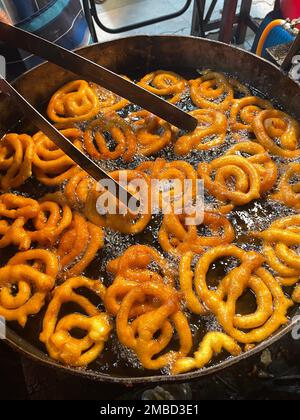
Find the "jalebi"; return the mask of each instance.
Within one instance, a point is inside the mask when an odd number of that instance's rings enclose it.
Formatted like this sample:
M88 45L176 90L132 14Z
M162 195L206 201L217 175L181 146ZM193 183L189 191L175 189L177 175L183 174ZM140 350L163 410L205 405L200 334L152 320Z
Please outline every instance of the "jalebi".
M235 100L232 106L230 116L230 121L229 121L232 132L244 131L249 132L253 132L253 128L252 124L256 116L260 115L262 111L267 110L273 109L272 105L270 102L254 96L250 96L237 100Z
M174 104L178 103L182 99L183 99L188 90L188 85L187 81L177 74L173 72L167 71L157 71L150 73L143 77L138 84L142 87L157 95L166 98L170 102Z
M240 156L223 156L214 160L210 163L203 163L199 165L198 170L199 177L204 180L204 187L224 205L220 210L223 212L231 211L234 207L244 205L256 199L260 198L261 184L260 176L255 166L245 158ZM229 202L228 206L224 203Z
M300 184L299 180L300 172L300 163L290 163L287 167L280 181L278 188L278 192L272 195L272 199L280 202L290 207L295 209L300 210Z
M223 144L226 140L227 126L227 120L225 115L219 111L210 109L201 109L190 112L190 114L198 120L198 125L194 132L179 137L174 147L175 153L178 155L183 156L188 154L194 150L209 150Z
M49 103L47 111L48 116L53 122L67 125L90 120L96 116L100 111L100 103L96 93L85 80L77 80L67 84L58 90L52 97Z
M271 224L270 228L263 232L254 232L253 235L264 240L264 254L268 264L277 275L279 276L278 279L283 286L292 286L300 281L300 257L295 248L300 246L300 215L295 215L280 219L277 220Z
M153 155L159 152L165 147L169 145L172 140L172 132L171 127L168 123L147 111L143 110L130 114L129 119L135 134L137 143L137 152L142 155L147 156Z
M55 284L55 277L45 273L55 274L56 270L53 266L53 262L50 261L51 266L48 266L46 261L46 273L42 272L38 269L25 264L17 264L16 266L12 260L10 264L0 269L0 315L4 317L7 321L17 321L23 327L25 326L29 315L34 315L40 312L45 303L46 296L53 288ZM30 254L30 259L35 259L34 254ZM40 260L40 255L37 253L37 259ZM41 257L43 262L44 256Z
M111 113L100 118L92 122L87 128L84 134L84 145L87 152L92 158L100 160L115 160L121 158L126 162L131 161L136 151L136 138L134 133L129 124L115 113ZM110 143L113 145L113 150L111 150Z
M201 342L198 350L194 353L194 357L182 357L176 360L172 368L172 374L178 374L188 372L195 369L201 369L205 367L212 359L216 355L220 354L223 349L233 356L236 356L240 355L242 351L239 345L232 338L225 334L218 332L211 332L206 334L204 338Z
M57 253L60 258L60 263L62 268L67 276L68 277L73 277L82 274L95 257L97 253L104 245L104 233L102 229L91 223L87 222L85 218L78 213L74 213L71 225L60 238Z
M218 73L214 72L206 71L201 77L195 80L190 80L190 92L193 103L200 108L207 109L212 109L217 110L223 112L227 111L231 106L234 98L234 94L233 87L223 74Z
M144 162L136 168L137 170L147 174L153 180L162 184L156 186L157 198L152 193L152 207L157 206L162 209L169 205L173 206L179 204L183 208L184 201L191 201L196 197L197 191L197 173L192 165L184 161L178 161L168 162L164 159L159 158L153 161Z
M0 179L0 186L1 190L6 191L19 187L32 175L32 164L35 152L35 146L32 137L25 134L21 135L15 134L8 134L0 141L0 172L4 172Z
M33 136L33 138L35 145L35 155L33 161L36 178L42 183L48 186L55 186L63 184L67 180L71 179L77 171L77 167L73 160L69 157L46 136L41 132L39 132ZM70 129L61 130L61 133L73 142L76 146L80 148L81 143L80 139L82 135L81 130L74 128L68 128Z
M212 312L216 317L225 332L231 337L238 342L246 344L260 343L269 337L281 326L288 322L287 314L288 308L294 304L286 297L280 285L270 272L263 268L264 259L260 254L253 252L247 252L233 245L223 245L215 248L206 252L199 260L196 268L194 281L199 303ZM213 263L222 258L234 258L240 261L240 265L229 272L223 279L216 290L210 289L207 282L207 276L210 268ZM252 289L256 297L257 303L257 311L248 315L241 315L237 313L237 302L247 289Z
M261 194L271 190L274 186L277 180L278 175L278 171L276 163L274 162L264 148L260 145L256 143L252 142L242 142L237 144L228 150L225 155L241 155L247 158L248 161L253 164L257 171L260 177L261 181Z
M179 297L176 290L164 285L146 282L134 287L123 299L117 315L116 325L118 338L121 343L134 351L144 368L155 370L171 365L177 358L185 356L190 352L192 345L192 337L190 328L186 317L180 310ZM141 315L132 320L131 317L132 308L137 303L145 301L149 297L154 298L160 303L158 308ZM161 354L169 345L174 335L174 326L179 338L180 346L178 351L167 351L167 353Z
M164 251L179 257L186 252L191 251L198 254L202 254L206 248L212 247L224 244L229 244L233 242L235 238L235 232L233 227L229 220L224 216L217 213L206 211L202 222L200 226L205 228L205 234L199 234L197 225L186 225L186 218L189 217L185 215L165 214L159 233L159 242Z
M300 127L298 122L286 113L276 110L267 110L262 112L253 120L252 127L258 141L263 147L273 155L289 159L295 159L300 158Z
M87 289L94 293L103 300L105 293L105 288L100 281L91 280L84 277L77 277L68 280L60 286L55 289L52 299L49 305L43 321L43 329L40 335L40 340L46 345L49 355L54 359L71 366L84 367L94 361L102 352L106 341L108 340L111 329L108 315L104 312L102 312L87 298L77 293L75 289L82 288ZM78 305L86 314L73 313L62 318L58 319L62 306L68 303L73 303ZM72 330L79 329L87 333L83 338L76 338L72 336Z

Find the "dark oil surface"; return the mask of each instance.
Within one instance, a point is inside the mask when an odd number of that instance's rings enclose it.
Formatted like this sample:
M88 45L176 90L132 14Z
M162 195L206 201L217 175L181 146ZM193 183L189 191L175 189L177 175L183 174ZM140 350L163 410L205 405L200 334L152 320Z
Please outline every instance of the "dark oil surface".
M292 210L276 202L269 200L266 196L243 207L238 207L228 216L234 227L236 234L236 245L246 250L253 250L261 252L261 242L249 237L249 231L265 230L273 220L295 213ZM108 261L119 256L130 246L136 244L142 244L152 246L159 250L176 269L179 264L162 250L157 238L162 219L162 215L156 215L143 233L136 236L124 235L112 231L106 230L105 246L97 255L95 259L83 274L93 279L101 278L106 286L110 285L113 279L106 272L106 265ZM100 357L88 368L112 375L127 377L147 376L160 373L143 369L134 354L119 343L116 335L113 331ZM11 327L22 337L46 353L45 347L38 339L47 305L38 315L30 318L25 328L21 328L17 323L10 323ZM198 347L200 342L207 332L221 330L214 316L201 317L187 313L192 331L194 342L194 352ZM184 159L193 165L196 170L199 162L209 162L222 155L236 142L232 138L229 130L226 144L211 151L203 152L193 152ZM124 168L133 169L145 160L154 160L158 157L163 157L170 161L182 159L175 155L170 147L157 155L150 158L138 156L129 165L120 160L112 162L98 162L108 171ZM235 261L229 260L221 260L211 267L208 280L210 287L215 287L228 271L235 266ZM38 183L36 179L30 179L17 191L22 194L37 199L42 197L52 190ZM246 291L237 304L239 314L249 314L256 310L255 297L251 291ZM1 267L19 250L8 248L0 251ZM188 95L178 106L187 111L196 109ZM125 119L130 112L140 109L136 106L130 105L118 113ZM192 71L188 73L178 70L179 74L188 79L199 77L199 73ZM64 305L61 315L79 310L71 305ZM210 206L217 203L212 197L206 196L206 204ZM280 172L284 171L284 162L276 159ZM133 80L137 80L144 74L127 74ZM251 92L255 95L265 98L264 95L249 86ZM175 335L170 347L176 350L178 343ZM225 355L214 360L211 364L216 364L227 357ZM297 307L291 308L290 317L294 313ZM279 104L273 100L274 107L280 108ZM17 128L22 133L22 125Z

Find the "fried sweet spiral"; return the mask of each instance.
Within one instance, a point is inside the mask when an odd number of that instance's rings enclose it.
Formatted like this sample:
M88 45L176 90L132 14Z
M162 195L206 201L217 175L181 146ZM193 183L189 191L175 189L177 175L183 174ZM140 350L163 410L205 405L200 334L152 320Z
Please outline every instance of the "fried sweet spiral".
M84 145L88 154L95 159L102 160L116 160L121 158L126 162L130 162L132 159L136 151L136 138L129 124L115 113L110 113L92 122L87 128L84 134ZM112 138L114 145L114 149L112 150L108 143Z
M173 104L179 103L186 93L188 89L188 85L187 81L177 74L173 72L169 71L163 71L159 70L148 74L142 78L138 84L145 89L159 96L163 96L170 102Z
M33 219L33 223L35 230L29 232L32 242L36 242L40 245L54 245L61 235L70 225L72 221L72 212L69 206L61 202L57 199L58 195L53 194L45 197L39 204L39 212Z
M3 191L7 191L21 186L32 174L32 163L35 151L35 146L31 137L25 134L20 135L18 134L8 134L1 140L0 147L0 171L5 173L0 178L0 186Z
M159 158L154 161L150 161L144 162L135 169L149 175L151 179L164 184L163 191L160 191L161 188L157 188L158 196L156 199L157 203L152 203L154 208L155 204L162 208L166 205L170 204L174 205L177 203L182 206L184 199L192 201L196 197L197 191L197 173L192 165L184 161L179 161L167 162L165 159ZM172 181L178 182L178 186L171 183Z
M270 102L254 96L250 96L237 100L235 100L232 106L231 110L229 123L231 128L233 132L242 131L253 132L253 128L252 124L255 118L259 115L265 110L269 110L273 109L272 105Z
M230 204L220 209L221 212L226 212L230 211L236 206L244 205L260 197L261 185L261 180L256 167L245 158L240 156L235 156L227 155L214 160L210 164L204 163L200 164L198 168L199 177L204 180L204 185L208 192L218 199L220 201L224 203L229 202Z
M233 227L229 220L225 216L215 213L206 211L201 226L205 226L205 231L209 230L212 234L210 235L206 233L202 235L198 233L198 226L194 225L186 225L185 221L187 217L186 215L182 215L168 214L164 216L163 222L159 231L159 241L163 250L178 257L187 252L191 251L197 254L202 254L206 248L225 244L229 244L233 242L235 238L235 232Z
M151 247L143 245L135 245L128 248L120 257L109 262L107 268L108 271L116 276L120 276L128 280L131 280L137 282L142 282L158 280L163 280L163 282L169 285L174 285L174 271L170 268L168 263L157 250ZM159 269L159 274L148 268L153 265Z
M116 316L120 308L121 303L126 294L139 284L149 282L154 282L162 285L167 284L173 287L174 283L174 273L165 259L153 248L142 245L136 245L127 249L122 256L109 262L106 269L115 276L113 284L107 290L105 298L105 304L109 313ZM156 303L151 300L150 301L139 303L132 308L131 316L135 316L143 314L156 307ZM155 271L153 267L157 268Z
M234 97L234 93L233 88L230 83L223 74L218 73L214 72L206 71L201 77L195 80L192 80L189 82L190 86L190 92L193 103L200 108L207 109L212 109L217 110L223 112L227 111L231 107Z
M33 218L38 214L39 210L39 205L37 201L33 199L13 194L8 193L0 195L0 217L6 217L4 218L14 219L23 218L27 220Z
M289 207L294 208L300 211L300 182L298 181L300 174L300 163L292 163L287 166L286 170L282 176L278 189L278 192L272 195L272 199L281 202ZM293 178L297 179L295 183L293 183Z
M194 353L194 357L184 357L177 359L172 367L172 374L178 374L188 372L195 369L201 369L205 367L212 359L216 355L221 353L223 349L233 356L236 356L240 355L242 351L239 345L232 338L225 334L218 332L210 332L205 335L199 346L199 349Z
M57 257L54 253L47 250L41 249L35 249L27 251L18 253L13 257L9 260L8 265L30 265L34 268L41 272L46 274L51 277L56 278L58 274L59 270L59 263Z
M143 110L136 112L129 114L129 120L134 131L136 137L137 143L137 150L139 154L146 156L150 156L159 152L165 147L169 145L172 139L172 132L170 124L145 110Z
M121 343L134 351L144 368L153 370L157 370L170 365L178 358L186 355L190 352L192 345L192 338L191 331L186 316L180 311L179 298L176 290L164 285L153 283L143 283L132 289L124 298L121 304L116 320L117 334ZM159 303L158 308L139 316L132 321L131 317L132 308L136 303L145 301L148 297L155 298ZM174 326L179 338L180 346L178 351L167 351L167 353L161 354L171 342L174 332Z
M261 183L261 188L260 192L262 194L272 189L277 181L278 173L277 165L271 158L264 148L260 145L256 143L252 142L242 142L237 144L228 150L225 155L248 155L247 160L254 165L260 177Z
M296 159L300 157L300 150L299 146L300 140L300 127L297 121L287 114L281 111L275 110L266 110L261 113L253 120L252 127L258 141L262 146L272 154L281 157L289 159Z
M35 200L12 194L4 194L0 196L0 248L4 248L10 245L16 246L21 250L26 250L30 248L31 242L31 235L25 227L26 223L38 215L39 209L39 204Z
M0 218L14 219L12 222L5 220L0 220L0 246L2 248L12 244L18 246L20 250L28 250L32 242L36 242L40 245L53 245L58 239L63 232L72 222L72 210L66 205L56 201L56 195L49 195L48 198L41 200L41 202L12 194L5 194L0 197ZM29 220L32 225L29 229L26 225Z
M77 171L67 183L64 190L64 194L70 207L77 209L81 209L85 206L89 192L96 186L96 181L92 178L84 171L79 168Z
M60 259L61 266L68 278L69 277L73 277L83 273L84 271L93 260L98 252L104 245L104 233L102 229L86 221L86 219L78 213L74 213L71 225L60 238L57 253Z
M271 224L270 228L263 232L255 232L251 234L264 240L264 254L269 265L279 277L278 279L283 286L292 286L299 282L300 278L300 256L294 248L300 246L300 215L295 215L277 220Z
M48 186L55 186L63 184L63 182L73 177L77 170L77 166L73 160L68 156L46 136L41 132L39 132L33 136L36 152L33 161L36 178L42 183ZM80 148L81 144L80 137L82 137L82 131L76 128L71 128L69 129L61 130L61 133L74 143L76 147Z
M43 321L43 330L40 335L40 341L44 343L50 356L66 365L81 367L87 366L97 358L103 350L105 342L108 340L111 329L108 315L104 312L102 312L84 296L77 293L75 289L82 288L87 289L94 293L103 300L105 293L105 288L101 282L96 280L91 280L84 277L77 277L68 280L60 286L55 289L52 300L49 305ZM71 302L77 305L84 311L85 315L78 313L73 313L58 320L59 314L63 305ZM83 338L76 338L72 336L72 330L79 329L87 333Z
M100 111L100 105L99 100L95 92L85 80L77 80L67 84L61 88L52 96L47 109L48 116L53 122L67 125L90 120L96 116Z
M199 299L199 304L203 304L207 308L214 314L225 332L231 337L238 342L246 344L260 343L271 335L281 326L288 322L287 313L288 308L293 305L291 300L287 299L280 286L271 273L262 267L264 259L260 254L253 252L247 252L233 245L220 246L208 251L199 259L195 272L195 288ZM208 272L212 264L218 259L232 257L240 261L240 265L229 272L220 283L216 291L210 289L207 283L207 278ZM256 297L257 303L257 311L248 315L240 315L236 313L236 308L237 302L247 289L252 289Z
M34 315L40 312L41 309L44 305L47 294L51 291L55 284L55 277L43 273L37 269L24 264L15 265L11 264L0 269L0 315L4 317L7 321L17 321L23 327L25 326L29 315ZM14 286L18 292L14 294Z
M194 132L179 137L175 144L174 149L176 154L182 156L189 154L193 150L209 150L223 144L226 140L227 124L227 120L225 115L219 111L210 109L201 109L190 112L190 114L198 120L198 125Z
M125 234L130 234L135 235L144 231L151 220L152 215L150 210L151 196L151 189L150 180L148 176L142 172L135 170L123 170L110 173L111 177L122 184L126 179L125 188L133 194L142 204L142 209L136 215L128 209L125 209L125 214L121 214L120 210L122 205L121 203L117 203L116 215L108 212L105 217L105 225L115 231ZM97 221L97 214L94 218L92 212L92 220ZM93 191L90 196L93 197ZM97 194L101 196L101 193Z

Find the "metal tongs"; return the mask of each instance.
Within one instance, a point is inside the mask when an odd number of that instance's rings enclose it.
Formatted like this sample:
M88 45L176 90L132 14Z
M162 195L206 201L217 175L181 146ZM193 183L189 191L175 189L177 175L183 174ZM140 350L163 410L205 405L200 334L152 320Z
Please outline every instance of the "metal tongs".
M78 165L98 182L108 179L115 186L116 194L116 198L126 206L136 211L138 207L138 201L124 188L99 166L87 156L74 146L72 142L62 134L52 125L48 121L45 117L41 114L21 95L14 89L15 88L0 75L0 91L9 96L10 96L19 107L25 117L32 121L34 125L46 135Z
M0 41L3 41L13 47L22 49L32 53L83 77L87 80L91 81L140 106L183 130L192 131L197 127L197 120L177 107L109 70L89 60L37 36L4 23L0 23ZM76 163L97 181L108 179L116 185L116 196L118 200L127 206L129 202L136 211L138 201L117 182L110 177L106 172L79 150L53 126L21 95L2 77L0 84L1 91L9 95L19 104L23 114L30 118L38 128L42 131Z

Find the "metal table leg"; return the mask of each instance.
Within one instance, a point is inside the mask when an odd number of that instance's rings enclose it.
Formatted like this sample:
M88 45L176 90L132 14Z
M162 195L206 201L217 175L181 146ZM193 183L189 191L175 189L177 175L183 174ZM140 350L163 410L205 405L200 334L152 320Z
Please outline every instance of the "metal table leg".
M196 0L194 1L193 12L192 20L191 35L194 36L198 36L205 37L204 21L204 17L206 1L204 0Z
M248 28L248 19L250 15L252 4L252 0L243 0L241 6L240 16L239 21L237 32L237 38L236 40L237 44L242 44L245 42L247 30Z
M224 2L224 6L223 10L220 30L219 39L222 42L229 44L232 42L233 36L233 29L235 21L236 13L238 2L238 0L225 0Z

